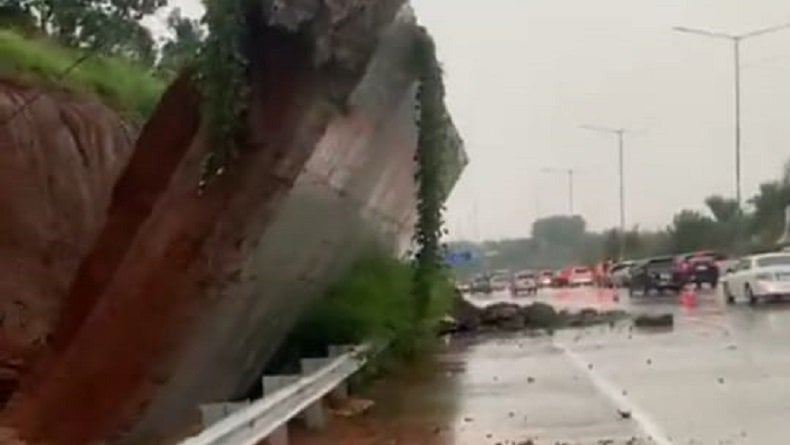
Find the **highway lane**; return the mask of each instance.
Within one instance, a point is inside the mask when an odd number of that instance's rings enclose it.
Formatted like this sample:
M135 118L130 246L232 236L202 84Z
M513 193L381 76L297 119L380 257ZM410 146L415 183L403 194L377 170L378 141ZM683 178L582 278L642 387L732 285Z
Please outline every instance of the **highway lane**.
M558 330L552 335L507 334L454 340L437 358L437 363L427 371L409 370L374 386L369 395L378 403L367 421L374 441L354 440L347 443L504 444L508 443L561 444L721 444L786 445L790 428L790 304L780 303L751 307L747 305L726 306L717 292L708 290L694 295L629 298L624 292L585 288L566 290L544 290L535 297L513 297L508 294L469 297L476 304L483 305L501 301L514 301L526 304L538 300L563 308L593 307L599 309L622 308L634 314L671 312L676 316L674 329L645 331L625 323L582 329Z

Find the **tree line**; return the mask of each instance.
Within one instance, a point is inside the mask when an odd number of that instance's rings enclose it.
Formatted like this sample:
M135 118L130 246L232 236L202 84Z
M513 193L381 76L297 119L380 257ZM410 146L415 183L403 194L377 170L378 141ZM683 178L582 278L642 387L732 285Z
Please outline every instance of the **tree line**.
M623 233L618 229L609 229L601 232L589 231L582 216L557 215L536 220L531 226L531 237L477 242L460 241L447 244L450 252L471 252L472 261L454 266L455 272L463 278L486 270L507 269L514 271L521 269L555 269L573 264L593 264L603 259L619 257L621 238L624 244L624 258L633 259L710 249L733 255L747 254L775 249L784 229L784 210L790 203L790 162L784 167L782 178L762 183L754 196L747 200L743 209L739 209L738 203L734 199L713 194L704 200L705 210L682 209L674 215L670 223L662 229L645 231L636 226Z
M11 28L31 36L45 36L65 46L77 49L94 51L106 55L123 57L152 68L162 74L171 75L196 54L205 36L205 31L200 21L184 17L179 8L172 9L167 18L167 27L171 36L164 39L157 39L148 27L143 24L145 20L167 7L169 0L0 0L0 28Z

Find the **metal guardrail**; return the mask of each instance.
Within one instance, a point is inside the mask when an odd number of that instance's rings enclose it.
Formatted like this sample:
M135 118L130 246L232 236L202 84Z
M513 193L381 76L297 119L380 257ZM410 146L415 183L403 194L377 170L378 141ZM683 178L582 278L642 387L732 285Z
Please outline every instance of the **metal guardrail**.
M319 359L326 363L311 372L294 378L294 382L258 399L209 426L198 434L182 441L179 445L257 445L298 414L317 402L344 382L349 377L365 365L368 356L374 349L370 343L359 346L350 347L348 351L338 356ZM315 359L309 359L315 364Z

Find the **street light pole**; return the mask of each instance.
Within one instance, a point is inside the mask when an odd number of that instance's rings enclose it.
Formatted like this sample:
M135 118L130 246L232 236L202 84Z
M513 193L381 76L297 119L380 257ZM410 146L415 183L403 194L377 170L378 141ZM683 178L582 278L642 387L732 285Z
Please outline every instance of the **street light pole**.
M624 187L624 140L623 142L624 134L624 130L620 129L616 131L618 138L618 150L619 172L619 200L620 220L621 238L624 242L621 246L621 260L624 253L625 225L626 227L625 218L625 205L624 198L625 194Z
M735 176L736 200L740 211L742 203L741 182L741 101L740 73L741 69L740 62L740 43L746 39L779 31L790 27L790 23L786 23L779 25L770 27L743 34L735 35L685 27L673 27L675 31L699 35L711 38L724 39L731 41L733 44L734 60L734 85L735 91L734 95L735 129Z
M568 201L570 216L574 215L574 174L575 170L572 168L543 168L541 171L545 173L562 173L567 175L568 179Z
M568 174L569 196L569 205L570 215L573 216L574 214L574 189L573 185L574 179L574 170L569 168L567 172Z
M741 121L741 106L740 69L740 38L733 39L734 57L734 90L735 110L735 164L736 186L736 200L739 212L742 204L741 185Z
M581 128L604 133L615 134L618 139L618 159L619 181L619 200L620 222L619 251L619 255L621 260L625 257L625 229L626 225L625 204L624 168L624 135L627 131L623 128L612 128L588 125L582 125Z

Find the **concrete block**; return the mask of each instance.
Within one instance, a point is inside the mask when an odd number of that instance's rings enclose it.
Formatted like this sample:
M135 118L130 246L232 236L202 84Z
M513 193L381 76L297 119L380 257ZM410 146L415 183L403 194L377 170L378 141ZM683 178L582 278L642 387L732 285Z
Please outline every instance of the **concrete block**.
M325 429L328 422L326 408L324 405L323 400L319 399L307 407L299 416L304 422L307 428L311 430L318 431ZM329 358L306 358L301 360L301 367L303 375L306 376L316 372L328 364L332 360Z
M352 351L354 350L355 346L350 344L348 345L330 345L328 349L329 357L336 357Z
M328 424L327 411L322 399L319 399L307 407L305 409L300 415L306 426L309 430L318 431L324 430Z
M301 364L302 374L306 376L315 372L319 370L325 366L329 363L331 359L327 358L305 358L300 361Z
M264 376L262 379L262 384L264 397L280 389L296 382L301 377L298 375L273 375L271 376ZM265 445L288 445L289 441L288 425L285 423L273 431L263 442Z
M296 382L302 376L298 375L273 375L269 376L263 376L262 381L262 385L264 397L282 388L292 384Z
M207 404L202 405L199 407L201 414L201 419L203 428L206 428L231 414L236 411L249 405L250 401L244 401L242 402L227 402Z
M337 387L330 392L330 397L334 400L344 400L348 398L349 394L348 385L346 381L342 381Z

